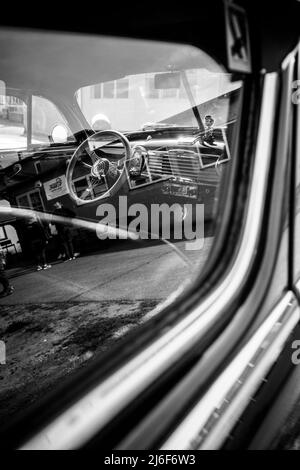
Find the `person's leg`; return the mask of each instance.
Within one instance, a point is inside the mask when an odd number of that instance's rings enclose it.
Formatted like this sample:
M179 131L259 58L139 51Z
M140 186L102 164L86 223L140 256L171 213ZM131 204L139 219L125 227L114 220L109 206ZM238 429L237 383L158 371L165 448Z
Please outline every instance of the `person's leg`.
M46 250L47 246L46 244L42 244L41 246L40 257L43 269L48 269L52 267L51 265L47 263Z
M39 248L36 253L36 262L38 267L44 266L43 265L43 261L42 256L41 249Z
M14 290L13 286L11 286L7 276L4 269L0 269L0 282L3 286L3 289L1 293L0 294L1 296L6 295L8 295L12 294Z
M60 244L63 254L64 260L68 260L69 259L69 255L68 250L67 243L65 235L63 231L62 230L59 234L59 240Z
M73 246L71 237L67 230L64 234L63 237L63 241L64 249L66 256L66 260L68 260L72 259L74 255L73 252Z
M65 256L65 249L63 243L62 238L60 234L57 234L55 238L56 247L58 254L57 259L63 259Z
M68 260L72 257L71 256L70 254L68 240L66 239L65 238L63 243L65 254L65 259Z
M32 240L32 253L35 263L37 266L37 270L41 270L42 268L42 263L40 255L40 244L38 240L34 240L33 242Z
M4 269L0 269L0 282L3 286L3 291L6 291L9 287L9 281L5 272Z
M40 257L42 265L43 266L47 265L46 256L46 248L47 247L43 246L42 245L40 253Z
M68 247L70 255L70 258L74 258L74 249L72 237L70 236L68 239Z

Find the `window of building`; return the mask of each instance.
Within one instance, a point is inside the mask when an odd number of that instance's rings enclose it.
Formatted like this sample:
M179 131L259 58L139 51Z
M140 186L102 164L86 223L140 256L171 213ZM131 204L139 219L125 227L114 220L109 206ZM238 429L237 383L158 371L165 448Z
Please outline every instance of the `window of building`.
M159 90L155 89L154 84L154 75L150 76L147 76L146 79L146 98L153 99L158 99L159 97Z
M123 98L125 99L129 97L129 82L128 78L124 78L116 81L116 97L119 98Z
M31 191L27 193L17 196L16 199L18 207L22 208L33 209L38 211L42 211L44 210L44 206L42 198L39 189Z
M12 94L15 91L11 90L10 91L1 89L0 94L0 119L1 123L0 128L0 150L20 150L26 148L27 144L27 136L26 132L27 124L27 105L25 99L24 101ZM10 163L10 159L6 155L0 154L0 165L5 166Z
M103 84L103 98L106 98L113 99L115 95L115 82L113 81L109 82L107 82Z
M6 231L5 232L5 227L1 226L0 227L0 240L3 240L7 238Z
M161 90L161 98L176 98L178 95L178 90L174 88L169 88L171 89L165 89Z
M91 94L91 98L94 99L101 99L102 95L101 90L101 84L94 84L96 85L92 86L90 90Z

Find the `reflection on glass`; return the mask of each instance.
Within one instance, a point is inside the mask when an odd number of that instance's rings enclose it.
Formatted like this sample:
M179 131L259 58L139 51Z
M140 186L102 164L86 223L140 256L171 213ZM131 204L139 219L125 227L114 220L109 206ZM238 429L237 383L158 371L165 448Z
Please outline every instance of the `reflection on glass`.
M67 375L80 368L97 355L111 348L130 331L145 322L168 297L182 291L206 263L212 246L219 192L224 173L230 169L241 104L242 86L205 52L190 46L137 40L67 34L14 31L1 31L0 37L0 201L1 251L1 272L4 288L1 298L0 339L6 346L6 366L1 366L0 417L3 423L55 387ZM15 290L8 294L5 287L6 277Z

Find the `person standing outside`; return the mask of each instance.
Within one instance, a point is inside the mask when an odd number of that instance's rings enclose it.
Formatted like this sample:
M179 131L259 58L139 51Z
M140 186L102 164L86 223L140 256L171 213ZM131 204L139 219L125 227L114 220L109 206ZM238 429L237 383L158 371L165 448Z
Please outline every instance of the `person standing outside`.
M65 207L58 201L54 205L54 210L53 215L63 218L61 219L57 219L53 216L53 223L56 227L58 239L63 247L65 256L65 261L72 260L76 258L74 252L73 238L72 229L72 224L71 219L75 217L75 214L72 210Z
M12 294L14 290L14 287L10 285L10 283L7 276L5 272L6 264L6 255L2 247L0 245L0 282L3 286L3 290L0 294L0 298L1 297L7 296Z
M49 269L53 266L47 263L46 254L46 249L50 236L50 235L38 216L33 213L28 222L28 226L29 236L31 243L31 247L37 263L37 271Z

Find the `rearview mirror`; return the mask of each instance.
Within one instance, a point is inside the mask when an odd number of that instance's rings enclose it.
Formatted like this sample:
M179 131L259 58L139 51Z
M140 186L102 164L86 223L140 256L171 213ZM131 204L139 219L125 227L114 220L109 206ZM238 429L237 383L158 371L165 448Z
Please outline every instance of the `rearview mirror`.
M154 78L154 85L155 89L179 89L181 85L181 76L179 72L167 72L169 73L164 73L156 74Z

